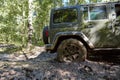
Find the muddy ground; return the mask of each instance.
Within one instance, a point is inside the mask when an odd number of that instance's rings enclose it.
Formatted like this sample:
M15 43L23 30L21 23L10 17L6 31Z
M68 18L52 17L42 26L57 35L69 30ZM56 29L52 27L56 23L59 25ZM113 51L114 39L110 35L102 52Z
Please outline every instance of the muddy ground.
M101 61L103 62L87 60L83 62L65 63L60 63L54 60L55 56L56 58L56 52L55 54L51 54L47 52L44 51L44 47L37 47L30 52L31 53L15 54L0 54L0 80L120 80L120 64L115 64L114 62L110 63L112 62Z

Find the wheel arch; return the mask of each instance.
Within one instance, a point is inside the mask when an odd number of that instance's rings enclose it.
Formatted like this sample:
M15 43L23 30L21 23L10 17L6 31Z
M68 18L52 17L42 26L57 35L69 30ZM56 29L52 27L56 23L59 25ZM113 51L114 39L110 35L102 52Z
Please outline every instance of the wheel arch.
M62 41L70 38L76 39L82 42L85 46L87 50L88 51L94 48L94 46L84 34L80 32L75 32L73 35L73 32L64 32L62 33L61 31L60 33L56 35L53 41L53 46L54 46L52 50L50 51L52 52L56 52L59 45Z

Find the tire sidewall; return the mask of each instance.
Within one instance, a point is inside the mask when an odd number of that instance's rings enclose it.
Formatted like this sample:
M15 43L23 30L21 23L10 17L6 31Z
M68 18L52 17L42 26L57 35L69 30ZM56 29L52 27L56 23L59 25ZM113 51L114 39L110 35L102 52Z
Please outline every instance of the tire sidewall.
M64 57L63 54L64 56L63 50L66 46L68 44L74 44L78 46L79 48L80 46L80 50L81 54L79 55L82 55L80 61L84 61L85 60L87 55L87 51L86 48L82 42L76 39L74 39L70 38L70 39L63 40L59 46L57 50L57 54L58 54L57 56L58 60L61 60L59 61L64 62L63 57Z

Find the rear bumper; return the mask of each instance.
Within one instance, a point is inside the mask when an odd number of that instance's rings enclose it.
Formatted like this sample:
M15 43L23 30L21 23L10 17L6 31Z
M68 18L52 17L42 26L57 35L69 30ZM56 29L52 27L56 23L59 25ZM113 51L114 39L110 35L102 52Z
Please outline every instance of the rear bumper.
M46 51L50 51L53 50L54 47L53 44L46 44L45 47Z

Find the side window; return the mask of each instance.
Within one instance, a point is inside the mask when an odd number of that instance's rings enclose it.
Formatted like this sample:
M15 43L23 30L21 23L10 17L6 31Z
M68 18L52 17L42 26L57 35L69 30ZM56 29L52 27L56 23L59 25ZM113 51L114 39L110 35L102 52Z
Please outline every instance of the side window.
M77 22L77 9L61 9L63 10L58 10L54 11L53 18L53 23L60 23L73 22Z
M120 4L117 4L115 5L116 17L120 16Z
M90 20L96 20L103 19L107 19L107 15L106 6L97 6L93 7L90 7Z
M83 16L84 20L94 20L107 19L107 13L106 6L93 6L91 7L84 7L83 12Z

